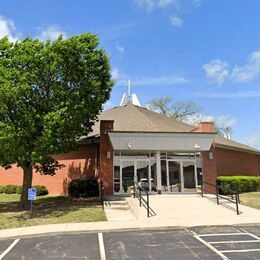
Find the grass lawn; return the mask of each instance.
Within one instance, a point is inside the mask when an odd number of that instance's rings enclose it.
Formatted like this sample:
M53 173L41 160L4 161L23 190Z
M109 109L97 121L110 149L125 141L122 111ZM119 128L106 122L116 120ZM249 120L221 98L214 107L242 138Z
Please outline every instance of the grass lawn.
M19 210L18 206L20 195L14 194L0 194L0 229L13 228L18 227L40 225L46 224L69 223L100 221L105 221L106 217L104 211L103 211L99 201L95 198L84 199L80 199L76 200L61 196L39 196L36 201L33 202L33 214L31 219L27 212Z
M259 209L260 211L260 192L250 192L248 193L244 193L240 194L240 200L241 204L254 208Z

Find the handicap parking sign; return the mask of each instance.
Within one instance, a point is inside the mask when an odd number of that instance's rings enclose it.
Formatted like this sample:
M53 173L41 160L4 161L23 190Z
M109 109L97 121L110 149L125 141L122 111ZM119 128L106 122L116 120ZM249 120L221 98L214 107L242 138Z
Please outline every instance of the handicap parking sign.
M28 200L36 200L36 189L34 188L29 188L28 191Z

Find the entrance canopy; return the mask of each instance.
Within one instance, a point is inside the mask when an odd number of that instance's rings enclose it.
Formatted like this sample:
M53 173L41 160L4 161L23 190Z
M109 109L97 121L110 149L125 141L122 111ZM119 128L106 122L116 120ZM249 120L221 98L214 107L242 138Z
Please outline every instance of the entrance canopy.
M109 137L114 150L134 150L165 151L194 152L205 151L209 151L215 137L216 133L205 133L191 132L181 133L177 132L173 133L151 132L127 132L113 131L109 131L108 134Z

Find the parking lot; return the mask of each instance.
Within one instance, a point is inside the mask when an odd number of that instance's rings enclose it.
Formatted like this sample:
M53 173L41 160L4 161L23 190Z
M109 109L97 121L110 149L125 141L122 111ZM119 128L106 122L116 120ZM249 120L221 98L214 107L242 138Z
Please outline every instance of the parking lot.
M123 231L117 232L65 234L59 234L44 236L0 240L0 259L35 259L39 260L44 259L110 259L208 259L212 260L217 259L260 259L260 226L235 227L231 226L215 226L207 227L203 226L186 229L167 229Z

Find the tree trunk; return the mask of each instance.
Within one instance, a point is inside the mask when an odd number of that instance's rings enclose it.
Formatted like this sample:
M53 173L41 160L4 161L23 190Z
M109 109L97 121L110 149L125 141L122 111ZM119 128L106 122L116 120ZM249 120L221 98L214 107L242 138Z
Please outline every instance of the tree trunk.
M29 163L24 167L23 168L23 183L21 196L20 201L20 208L22 209L29 210L30 208L30 202L28 199L28 189L32 187L32 165L33 164Z

